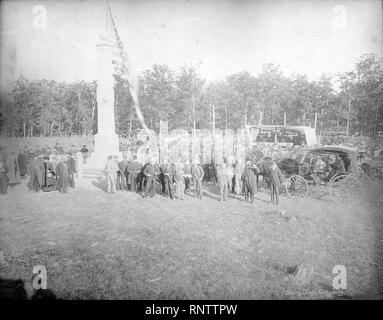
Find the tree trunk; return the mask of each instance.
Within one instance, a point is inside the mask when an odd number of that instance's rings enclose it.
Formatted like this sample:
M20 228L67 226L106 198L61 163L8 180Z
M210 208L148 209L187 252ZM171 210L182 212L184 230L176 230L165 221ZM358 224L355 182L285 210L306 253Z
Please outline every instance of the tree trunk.
M129 131L130 135L132 133L132 129L133 115L133 105L131 105L130 120Z
M346 128L347 132L347 136L349 136L350 124L350 119L351 105L351 101L349 101L348 115L347 120L347 130Z
M225 131L227 129L228 117L227 106L225 106Z
M378 103L377 105L375 119L374 133L374 137L377 134L378 130L379 116L378 118L380 106Z
M55 121L56 120L53 120L51 125L50 132L50 137L54 136L53 135L53 128Z

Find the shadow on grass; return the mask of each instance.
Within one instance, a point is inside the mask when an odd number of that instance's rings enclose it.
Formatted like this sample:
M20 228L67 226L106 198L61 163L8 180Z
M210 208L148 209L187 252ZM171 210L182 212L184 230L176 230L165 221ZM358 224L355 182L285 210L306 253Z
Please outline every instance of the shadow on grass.
M254 195L254 201L261 201L265 203L270 203L271 201L259 198L258 196Z
M97 188L105 192L106 194L106 183L103 179L99 179L96 181L91 181L91 184Z
M28 300L28 296L24 286L24 281L22 280L4 279L0 278L0 299L17 300ZM35 290L33 294L29 299L34 300L55 300L57 299L55 295L51 290L47 289L38 289L40 290Z
M20 185L20 183L9 183L8 186L10 188L12 188L18 185Z

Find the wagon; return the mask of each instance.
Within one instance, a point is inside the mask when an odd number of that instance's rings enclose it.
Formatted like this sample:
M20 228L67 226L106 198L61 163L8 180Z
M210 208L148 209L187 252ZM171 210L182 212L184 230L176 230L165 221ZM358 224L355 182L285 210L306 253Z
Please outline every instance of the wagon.
M341 205L354 206L360 204L363 198L365 191L365 185L366 177L357 162L357 149L346 146L321 146L308 149L301 162L294 159L286 158L279 160L277 164L285 177L286 181L284 187L287 194L291 197L297 199L307 197L313 188L326 189L332 200ZM266 170L260 169L261 173Z

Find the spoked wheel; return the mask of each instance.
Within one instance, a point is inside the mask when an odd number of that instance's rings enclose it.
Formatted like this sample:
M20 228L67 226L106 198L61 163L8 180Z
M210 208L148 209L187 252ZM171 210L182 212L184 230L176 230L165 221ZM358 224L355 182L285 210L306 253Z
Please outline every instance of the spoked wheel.
M305 198L308 194L309 190L307 181L302 177L298 175L293 175L287 179L285 186L286 190L286 193L291 197L297 199L301 198Z
M362 202L364 194L364 188L361 182L355 177L351 175L341 174L331 179L329 188L330 194L333 200L340 205L350 207L359 205Z

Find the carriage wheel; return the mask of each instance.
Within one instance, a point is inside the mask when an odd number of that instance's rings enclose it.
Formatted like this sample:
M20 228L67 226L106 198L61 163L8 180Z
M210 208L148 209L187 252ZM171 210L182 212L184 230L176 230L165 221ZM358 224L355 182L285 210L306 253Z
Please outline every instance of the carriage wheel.
M329 188L330 194L334 201L340 205L345 206L354 206L359 205L362 201L364 194L364 189L362 183L355 177L351 175L342 174L335 177L331 180Z
M307 181L302 177L298 175L293 175L287 179L285 186L287 194L291 197L294 198L305 198L307 195L309 190L308 187Z

